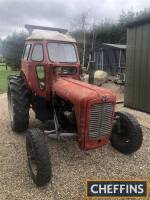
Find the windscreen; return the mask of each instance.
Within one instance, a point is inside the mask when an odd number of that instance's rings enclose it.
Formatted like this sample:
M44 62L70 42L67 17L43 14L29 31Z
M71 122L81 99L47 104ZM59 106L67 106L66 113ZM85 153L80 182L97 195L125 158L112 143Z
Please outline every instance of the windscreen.
M77 62L77 58L74 46L73 45L73 44L60 43L56 43L52 42L54 43L48 43L48 49L49 59L53 61L62 62Z

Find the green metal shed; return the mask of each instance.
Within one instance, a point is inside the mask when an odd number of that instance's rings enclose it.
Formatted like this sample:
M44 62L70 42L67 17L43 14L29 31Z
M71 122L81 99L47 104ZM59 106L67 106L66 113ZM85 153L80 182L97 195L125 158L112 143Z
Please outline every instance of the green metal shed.
M126 75L125 94L125 106L133 108L139 110L147 112L150 112L150 18L146 18L129 24L127 30L127 44L126 65Z

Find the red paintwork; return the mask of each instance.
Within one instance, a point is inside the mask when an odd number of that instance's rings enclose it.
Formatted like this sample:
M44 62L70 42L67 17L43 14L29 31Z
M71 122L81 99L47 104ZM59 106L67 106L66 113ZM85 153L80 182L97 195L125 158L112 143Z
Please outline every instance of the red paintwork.
M21 71L22 75L24 76L29 87L36 95L45 97L46 98L49 100L51 100L52 96L51 95L52 87L51 89L52 83L52 81L56 79L56 74L54 74L53 69L54 67L59 66L75 66L77 69L77 73L74 75L67 75L68 78L68 76L76 79L80 79L80 74L79 69L80 71L80 65L78 56L77 55L78 61L75 63L59 63L50 61L48 57L47 47L47 43L50 41L44 40L35 40L31 41L27 41L26 44L32 44L32 46L28 60L23 60L22 58ZM44 91L43 91L40 89L37 77L36 71L35 69L37 65L43 65L45 66L46 84L45 83L46 87ZM35 44L43 44L44 58L44 60L42 61L36 62L31 60L32 51L34 47ZM74 45L76 50L76 54L77 53L77 49L75 43Z
M38 43L43 44L44 52L44 60L41 62L33 62L30 58L26 61L22 60L22 67L21 72L27 81L28 87L32 90L35 95L46 97L50 102L54 94L56 94L63 99L71 102L74 106L76 116L78 132L78 140L81 148L85 150L92 149L96 148L108 143L109 137L101 138L101 140L89 140L87 135L88 131L88 124L89 110L91 105L101 103L101 97L106 95L108 99L107 102L111 102L115 107L116 97L110 90L99 87L85 83L80 81L80 64L78 59L77 63L72 64L70 63L57 63L52 62L48 59L47 46L48 41L44 40L40 41L27 41L26 44L31 43L33 46ZM75 66L77 69L77 73L73 76L66 75L65 77L56 76L53 72L53 66ZM46 82L46 87L44 91L40 90L36 74L35 68L37 64L41 64L45 66ZM32 49L30 53L31 56ZM77 48L76 51L77 53ZM113 120L113 115L112 118ZM113 121L112 124L113 126Z
M109 137L105 138L102 138L101 141L93 140L89 140L87 135L88 131L88 124L89 110L91 105L101 103L101 97L106 95L108 99L107 102L110 102L115 105L116 99L115 95L109 90L82 82L78 80L76 80L69 78L59 78L54 82L53 83L53 93L55 93L62 98L68 101L72 102L73 106L74 104L75 111L77 118L78 136L78 140L81 148L84 149L91 149L99 147L107 143L109 139Z

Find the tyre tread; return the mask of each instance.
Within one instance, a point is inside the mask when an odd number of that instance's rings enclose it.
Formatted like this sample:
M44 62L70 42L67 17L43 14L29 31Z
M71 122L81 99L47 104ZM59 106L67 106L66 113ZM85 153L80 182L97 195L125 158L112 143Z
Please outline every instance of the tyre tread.
M43 186L49 182L52 176L51 169L51 164L48 149L48 145L46 137L40 129L36 128L33 129L29 129L27 133L27 139L31 140L32 143L35 151L36 159L38 164L37 168L38 166L37 176L35 177L31 172L33 180L37 186Z

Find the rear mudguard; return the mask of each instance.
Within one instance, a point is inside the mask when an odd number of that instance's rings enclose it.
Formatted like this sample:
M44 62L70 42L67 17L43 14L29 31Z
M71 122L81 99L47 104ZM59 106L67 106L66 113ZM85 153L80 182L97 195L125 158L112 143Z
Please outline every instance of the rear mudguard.
M115 105L116 101L116 97L114 93L111 90L100 87L99 87L82 82L81 81L69 78L59 78L54 82L52 87L53 89L53 95L56 95L67 101L71 102L74 106L77 124L78 134L78 140L81 148L85 150L96 148L101 146L107 143L109 139L109 137L104 137L100 140L89 140L88 135L89 112L91 106L95 104L104 103L104 101L112 104Z

